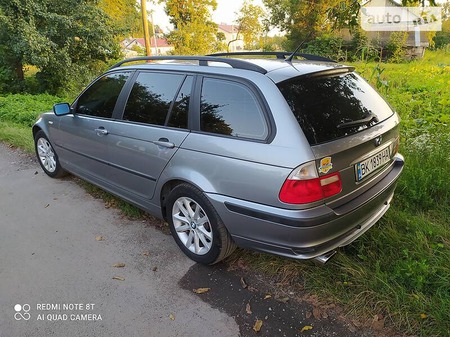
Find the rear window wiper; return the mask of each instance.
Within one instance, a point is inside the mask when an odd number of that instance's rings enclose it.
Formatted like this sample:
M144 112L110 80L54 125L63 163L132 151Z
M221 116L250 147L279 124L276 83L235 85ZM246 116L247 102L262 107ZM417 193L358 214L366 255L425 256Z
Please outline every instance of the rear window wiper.
M374 113L370 112L367 116L361 119L355 120L356 121L345 122L338 125L337 126L338 129L345 128L355 127L356 126L367 125L373 122L377 123L379 121L377 116Z

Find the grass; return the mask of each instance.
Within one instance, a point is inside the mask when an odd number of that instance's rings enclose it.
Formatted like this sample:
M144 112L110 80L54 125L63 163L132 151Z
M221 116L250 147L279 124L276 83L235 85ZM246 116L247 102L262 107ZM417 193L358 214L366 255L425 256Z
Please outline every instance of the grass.
M229 264L238 259L245 260L253 269L261 271L292 285L301 284L307 291L341 304L349 316L363 320L378 315L385 317L387 324L407 333L423 336L446 336L450 330L450 171L450 137L449 133L450 111L450 51L427 52L424 59L403 64L355 63L356 69L377 87L401 116L402 120L400 152L405 156L406 166L399 182L391 209L374 227L358 240L342 250L324 267L318 267L309 262L301 262L248 251L239 251L228 259ZM12 95L0 98L0 139L33 152L33 145L30 127L41 111L50 110L53 103L64 100L48 95ZM144 214L134 207L115 198L90 185L83 185L91 194L104 199L107 207L118 207L130 218L141 218Z

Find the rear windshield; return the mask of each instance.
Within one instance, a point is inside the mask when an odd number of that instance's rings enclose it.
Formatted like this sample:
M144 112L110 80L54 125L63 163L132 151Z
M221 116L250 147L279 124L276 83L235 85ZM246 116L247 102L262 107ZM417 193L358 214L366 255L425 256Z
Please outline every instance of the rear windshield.
M345 75L329 77L305 78L295 78L279 83L278 86L311 145L315 145L353 134L368 128L390 117L394 112L380 95L366 82L356 74L351 73Z

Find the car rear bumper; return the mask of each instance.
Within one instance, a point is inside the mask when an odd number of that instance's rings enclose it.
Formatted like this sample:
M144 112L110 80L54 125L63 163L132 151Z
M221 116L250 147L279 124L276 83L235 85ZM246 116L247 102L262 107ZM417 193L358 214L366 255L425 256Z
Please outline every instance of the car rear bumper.
M278 208L235 199L215 194L206 194L222 218L235 242L239 246L297 259L311 259L322 255L335 249L349 244L370 229L385 213L389 209L396 185L397 180L403 168L404 162L403 157L397 154L390 170L378 183L354 199L336 209L323 205L306 210L294 210Z

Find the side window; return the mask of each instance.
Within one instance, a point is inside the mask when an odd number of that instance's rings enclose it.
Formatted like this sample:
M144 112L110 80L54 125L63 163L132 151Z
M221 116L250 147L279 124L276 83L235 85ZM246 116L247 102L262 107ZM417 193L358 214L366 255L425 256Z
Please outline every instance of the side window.
M202 85L201 106L201 111L200 122L202 131L245 138L262 139L266 138L268 134L268 127L262 111L254 95L245 85L231 81L209 78L205 78Z
M93 84L78 98L77 105L77 113L106 118L111 118L113 111L119 95L124 85L130 74L131 73L114 73L102 77Z
M135 82L127 102L123 118L125 120L149 124L161 125L165 125L166 118L171 104L174 99L178 89L180 88L184 75L153 73L140 73Z
M167 125L171 127L182 128L187 129L188 123L188 112L191 92L193 81L193 76L188 76L185 80L178 94L171 111Z

